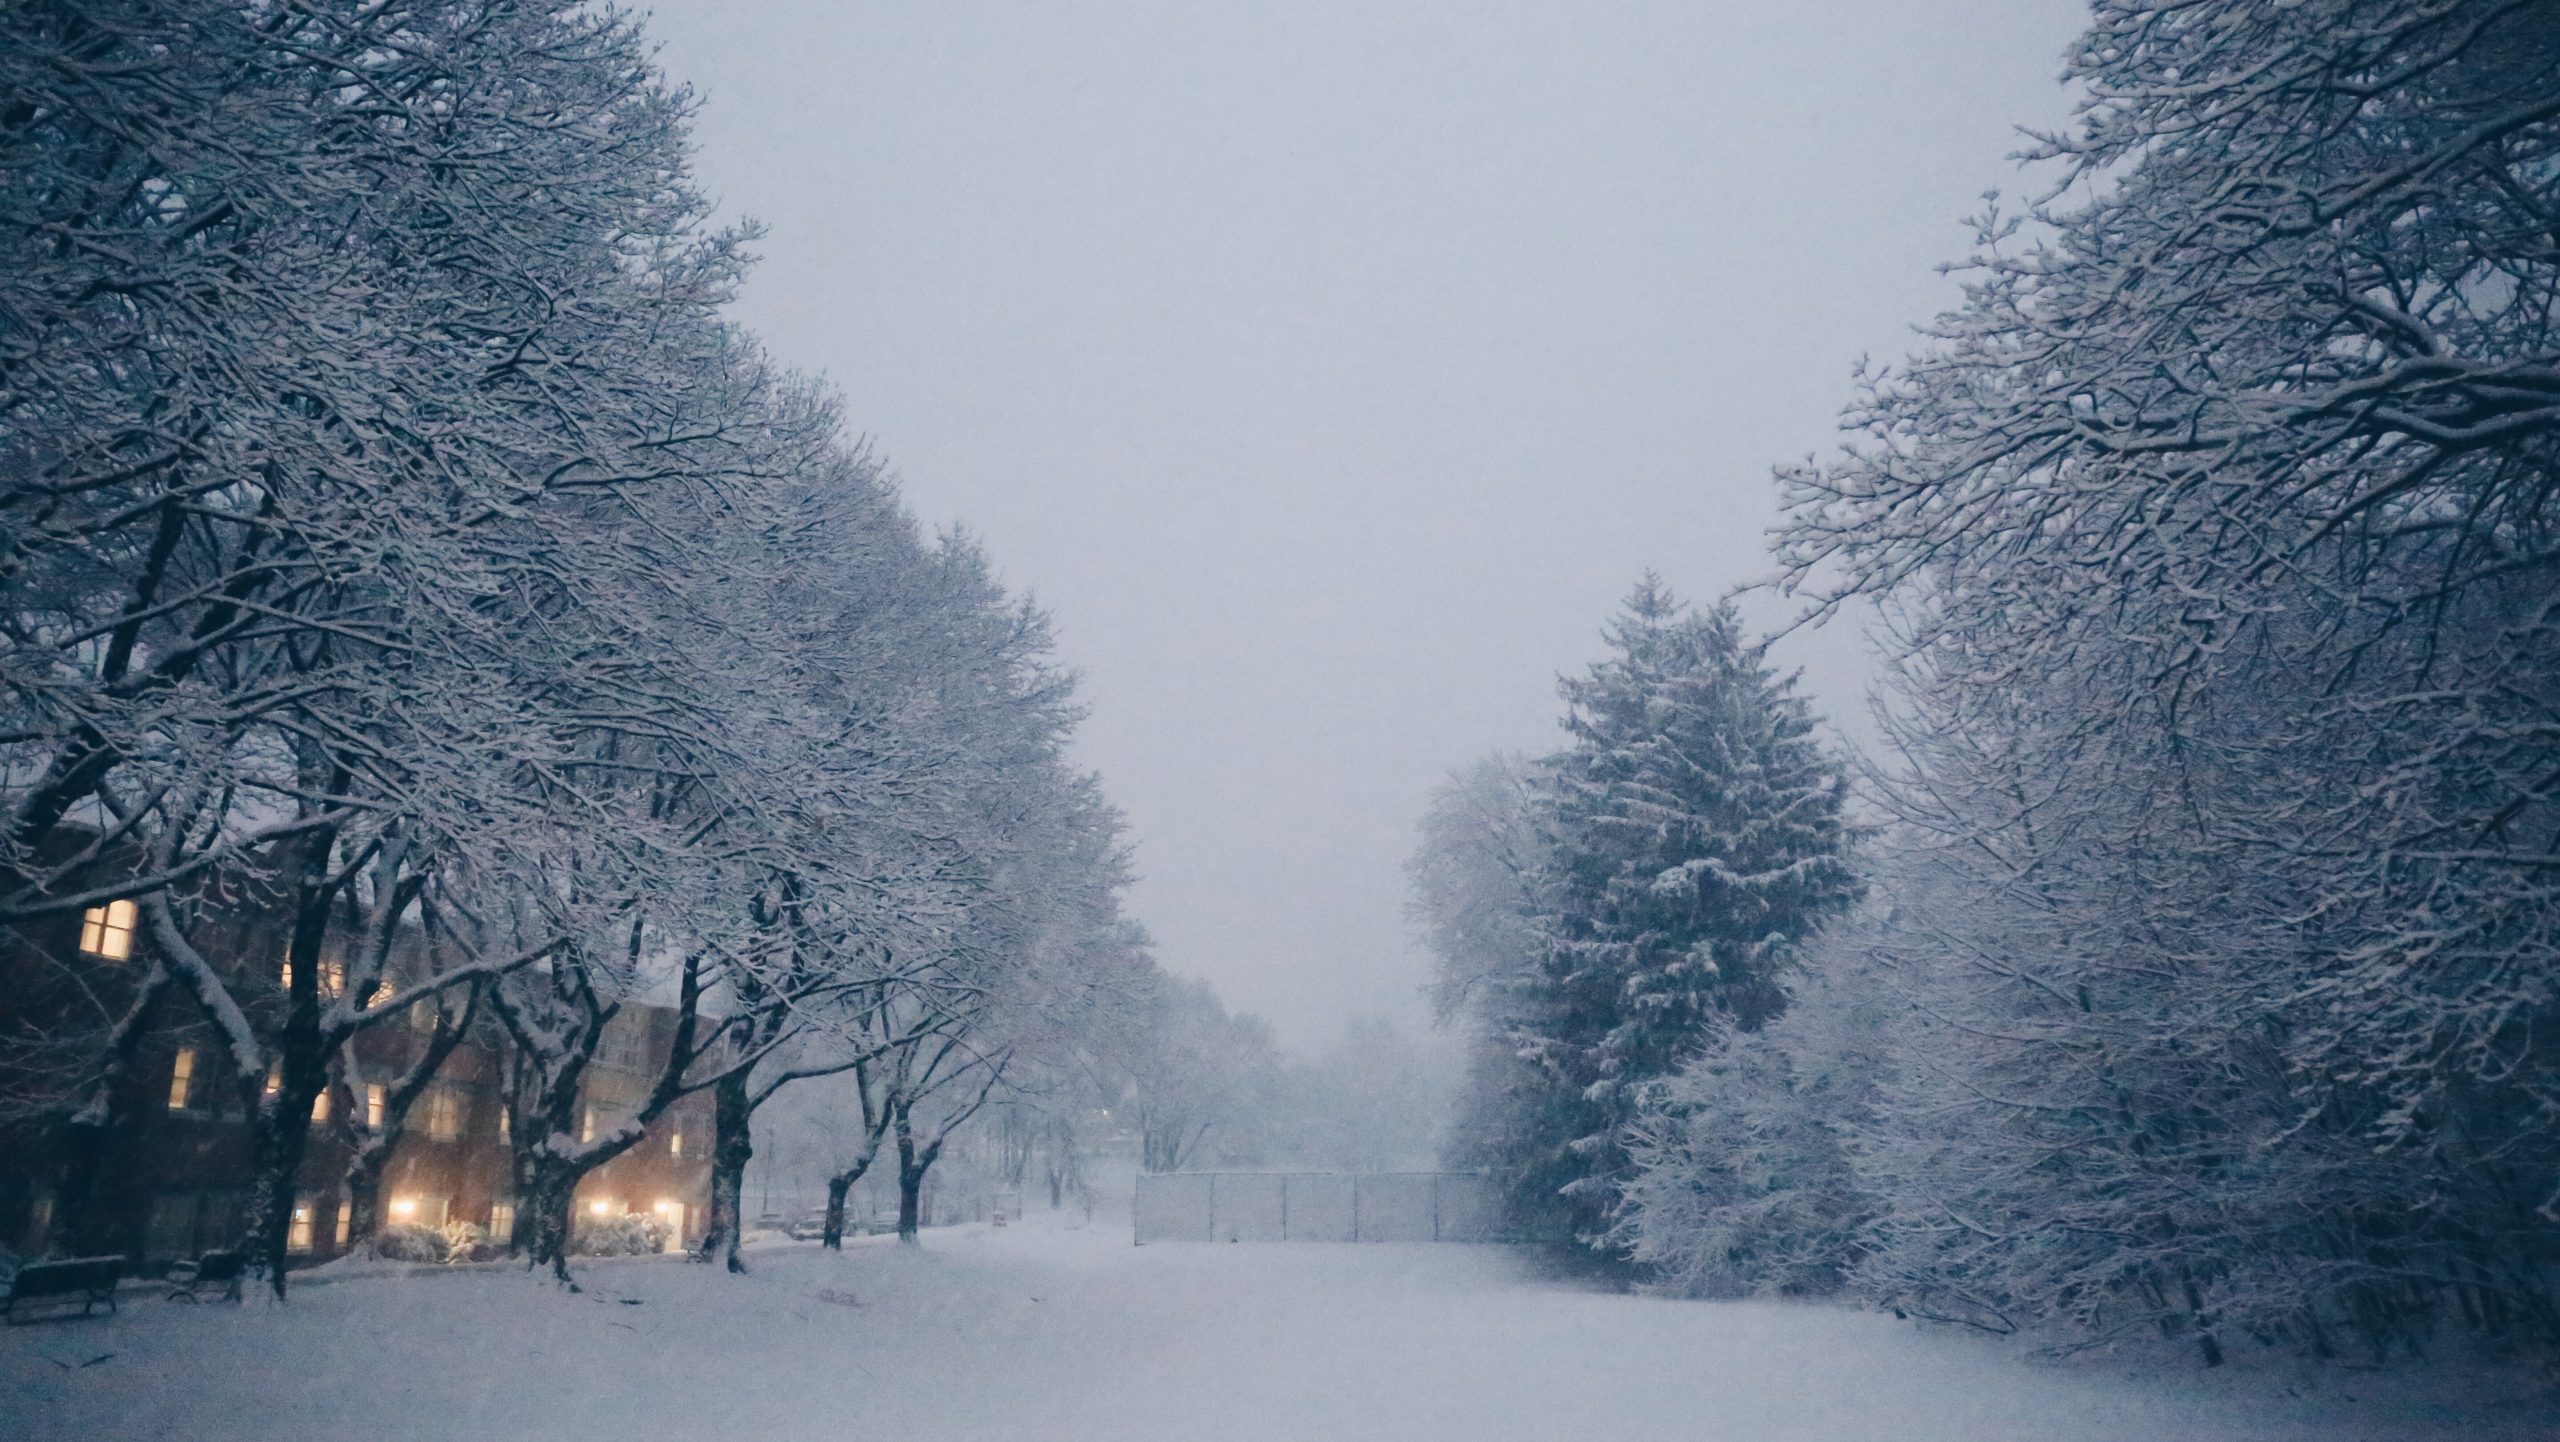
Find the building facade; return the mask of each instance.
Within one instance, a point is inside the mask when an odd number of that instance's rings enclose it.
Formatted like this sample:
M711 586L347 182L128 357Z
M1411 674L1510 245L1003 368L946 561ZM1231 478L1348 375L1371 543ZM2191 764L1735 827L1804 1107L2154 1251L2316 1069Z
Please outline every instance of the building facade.
M68 1244L75 1170L92 1170L87 1249L121 1253L148 1267L238 1244L248 1217L254 1138L249 1111L216 1037L193 1000L174 986L160 997L115 1092L115 1124L101 1132L70 1125L78 1100L47 1089L52 1079L101 1054L107 1030L138 994L150 946L130 902L116 901L0 934L0 1242L26 1258L58 1253ZM474 1022L409 1111L380 1173L384 1221L441 1227L465 1222L503 1240L515 1217L506 1034L485 1014ZM331 1086L315 1104L309 1144L298 1173L288 1250L298 1261L327 1261L355 1245L348 1173L362 1143L386 1127L390 1086L431 1042L438 1018L428 1002L360 1032L333 1065ZM708 1097L697 1093L667 1109L639 1143L586 1177L576 1199L581 1222L635 1212L668 1222L675 1246L698 1242L707 1213L711 1116ZM674 1040L675 1014L667 1008L627 1004L608 1026L586 1083L582 1130L620 1124L641 1099ZM282 932L248 904L216 928L231 989L256 1024L281 1018L289 982ZM320 991L344 986L341 966L324 959Z

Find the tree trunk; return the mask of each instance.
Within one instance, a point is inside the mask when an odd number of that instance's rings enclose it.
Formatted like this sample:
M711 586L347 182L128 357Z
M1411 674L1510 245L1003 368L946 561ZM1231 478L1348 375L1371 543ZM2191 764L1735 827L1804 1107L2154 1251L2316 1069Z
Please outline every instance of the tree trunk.
M926 1168L918 1162L919 1155L906 1107L900 1104L896 1113L895 1128L899 1168L899 1209L897 1234L901 1243L914 1244L919 1242L920 1218L920 1194Z
M574 1191L580 1173L560 1165L548 1164L537 1158L526 1194L519 1197L516 1234L524 1241L532 1267L549 1266L557 1280L574 1291L581 1290L569 1275L565 1262L573 1217Z
M285 1275L300 1169L306 1150L314 1101L327 1082L325 1057L316 1028L289 1025L278 1051L278 1089L272 1097L259 1097L260 1087L244 1085L243 1101L255 1128L252 1195L244 1251L250 1263L264 1274L275 1296L282 1300L286 1291Z
M38 1242L69 1256L91 1256L115 1250L104 1213L98 1202L106 1149L120 1119L115 1108L100 1108L95 1115L85 1112L64 1125L58 1141L62 1162L62 1182L55 1208L60 1221L55 1237Z
M361 1153L349 1169L345 1182L350 1213L348 1235L350 1248L373 1240L380 1226L383 1179L389 1153L385 1151Z
M840 1251L844 1229L846 1198L853 1178L845 1174L829 1178L821 1241L823 1248Z
M99 1200L109 1147L130 1118L126 1080L159 999L171 981L165 967L154 961L133 1000L106 1039L102 1066L86 1103L65 1124L60 1141L64 1161L63 1182L55 1207L62 1222L59 1232L69 1256L93 1256L119 1250Z
M262 1270L279 1301L286 1293L285 1271L300 1167L307 1144L314 1101L328 1083L327 1068L334 1041L324 1036L321 1024L323 956L335 887L327 881L335 828L322 828L302 840L293 927L286 955L292 970L286 1017L272 1062L277 1088L273 1096L261 1098L264 1078L241 1076L244 1104L255 1128L253 1183L246 1254L252 1266Z
M297 1179L307 1128L292 1127L283 1117L286 1098L280 1094L261 1107L253 1106L255 1131L252 1192L243 1250L250 1263L264 1275L276 1299L286 1296L285 1273Z
M739 1253L742 1225L742 1199L745 1170L752 1157L752 1106L746 1074L739 1072L722 1079L713 1085L714 1125L709 1213L706 1234L695 1260L708 1262L718 1257L732 1274L746 1271Z

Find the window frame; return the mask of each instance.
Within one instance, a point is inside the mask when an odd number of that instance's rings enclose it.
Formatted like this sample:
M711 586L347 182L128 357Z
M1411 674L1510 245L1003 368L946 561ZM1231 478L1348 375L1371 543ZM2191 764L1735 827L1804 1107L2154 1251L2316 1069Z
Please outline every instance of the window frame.
M172 1057L170 1083L166 1098L165 1111L185 1113L197 1110L193 1104L197 1065L199 1057L198 1048L191 1046L178 1047Z
M426 1096L427 1110L425 1133L429 1139L441 1142L459 1141L463 1133L464 1117L463 1098L458 1089L448 1084L437 1083L430 1086Z
M83 911L78 946L81 954L101 961L122 962L131 959L138 929L138 906L131 898L115 898Z

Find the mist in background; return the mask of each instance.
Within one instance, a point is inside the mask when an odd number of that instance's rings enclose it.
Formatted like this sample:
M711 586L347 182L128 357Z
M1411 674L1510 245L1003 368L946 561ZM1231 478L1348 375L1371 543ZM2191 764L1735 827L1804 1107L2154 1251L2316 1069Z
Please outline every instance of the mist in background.
M1404 928L1402 864L1427 794L1448 770L1494 748L1548 749L1557 739L1554 676L1596 656L1600 623L1647 566L1697 600L1762 577L1772 464L1826 448L1857 357L1898 358L1910 329L1957 294L1936 263L1960 255L1982 190L2012 184L2018 125L2061 120L2060 52L2086 14L2065 0L1675 4L864 4L685 1L652 8L667 70L703 90L701 184L770 230L739 314L787 364L827 374L932 524L965 523L1055 615L1093 711L1080 746L1133 819L1142 881L1133 899L1170 968L1212 980L1231 1006L1267 1015L1291 1047L1323 1047L1359 1014L1421 1027L1426 963ZM1788 644L1822 710L1860 735L1864 647L1842 627Z

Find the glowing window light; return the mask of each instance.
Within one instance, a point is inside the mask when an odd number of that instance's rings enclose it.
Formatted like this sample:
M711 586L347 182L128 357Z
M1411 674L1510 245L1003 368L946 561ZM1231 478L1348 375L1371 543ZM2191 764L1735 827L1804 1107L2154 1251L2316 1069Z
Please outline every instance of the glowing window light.
M418 1209L418 1200L414 1197L395 1197L390 1204L391 1215L396 1219L406 1221L414 1218Z
M174 1058L167 1107L173 1111L185 1110L190 1104L197 1054L194 1048L180 1048Z
M83 953L107 960L123 960L130 957L136 921L136 905L131 900L113 900L101 907L90 908L84 911L79 946Z

